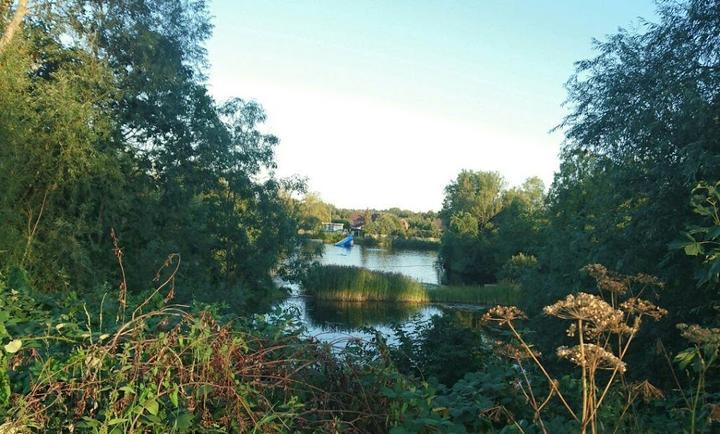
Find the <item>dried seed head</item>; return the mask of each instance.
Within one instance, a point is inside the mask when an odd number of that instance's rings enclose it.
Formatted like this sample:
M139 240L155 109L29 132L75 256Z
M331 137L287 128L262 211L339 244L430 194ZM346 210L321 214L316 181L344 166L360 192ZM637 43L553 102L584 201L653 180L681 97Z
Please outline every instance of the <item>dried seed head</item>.
M637 397L641 397L646 403L657 399L663 399L664 395L661 390L654 386L648 381L647 380L637 383L630 384L629 387L631 395Z
M607 332L619 334L627 334L631 333L635 330L624 322L625 316L622 311L615 309L601 298L597 296L581 292L576 295L570 294L564 299L544 308L544 314L564 319L577 320L587 322L588 326L585 332L592 336L596 336L602 333ZM568 329L568 333L575 333L575 329Z
M669 313L664 309L659 307L648 301L634 297L632 297L621 304L621 308L628 313L640 316L648 316L657 321Z
M492 321L499 322L501 325L519 319L526 319L527 317L523 311L514 306L502 306L498 305L488 310L482 317L482 321Z
M682 336L686 339L698 345L705 345L720 346L720 328L704 328L694 324L690 325L681 323L676 326L680 331Z
M709 404L708 406L710 411L709 413L709 417L710 421L715 422L720 422L720 404Z
M607 268L600 264L591 264L584 267L582 270L595 279L599 289L611 292L617 294L624 294L628 289L628 280L625 276L609 271Z
M598 369L617 370L623 374L626 370L626 364L612 353L601 347L594 344L583 344L582 346L578 345L573 347L568 347L562 346L557 349L557 355L561 358L566 359L579 366L593 366Z
M509 343L500 341L496 341L494 346L496 353L500 355L511 359L518 360L526 359L531 357L527 350L525 348L513 343ZM536 357L540 357L541 353L533 349L530 349Z
M630 276L630 279L635 283L647 286L654 286L659 288L663 288L664 284L661 280L654 276L642 273L639 273L633 276Z

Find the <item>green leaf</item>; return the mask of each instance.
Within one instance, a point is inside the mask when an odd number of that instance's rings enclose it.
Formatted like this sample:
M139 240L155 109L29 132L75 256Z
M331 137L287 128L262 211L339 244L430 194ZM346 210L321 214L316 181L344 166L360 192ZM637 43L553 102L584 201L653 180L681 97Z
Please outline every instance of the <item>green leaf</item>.
M189 413L181 413L177 418L175 422L175 426L179 432L186 432L192 427L193 415Z
M13 353L17 352L22 346L22 341L19 339L15 339L4 346L5 351L12 354Z
M169 398L171 402L176 408L179 406L178 391L179 390L175 389L169 394Z
M697 242L692 242L694 243L688 243L684 248L685 254L691 256L696 256L704 252L701 244Z
M143 406L145 410L149 411L147 412L153 415L157 415L157 414L159 410L159 405L157 401L153 399L146 401Z
M676 355L674 359L680 368L684 370L692 361L695 357L696 353L694 349L688 349L681 352Z

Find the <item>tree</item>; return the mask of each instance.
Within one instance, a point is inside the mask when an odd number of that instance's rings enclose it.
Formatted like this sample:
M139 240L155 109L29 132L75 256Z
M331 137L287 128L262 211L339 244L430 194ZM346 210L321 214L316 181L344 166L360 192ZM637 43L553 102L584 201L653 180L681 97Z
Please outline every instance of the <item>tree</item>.
M0 215L5 223L0 229L0 271L18 267L28 270L38 288L89 290L118 279L110 231L120 235L129 287L142 289L153 278L169 253L183 259L177 278L186 284L177 294L185 299L226 290L243 294L271 286L270 273L279 269L297 246L297 218L283 196L288 187L274 176L274 149L279 139L258 129L267 118L260 104L235 98L219 105L207 92L204 74L206 59L203 45L212 30L205 1L145 0L111 0L103 2L76 0L61 3L47 2L28 10L24 25L0 54L0 133L4 139L0 152ZM213 289L194 293L190 288ZM6 23L3 9L0 23Z
M440 216L448 226L453 215L460 212L467 212L476 218L480 227L485 226L502 208L502 200L501 193L506 183L498 172L476 172L463 170L456 179L445 188L445 196Z
M301 228L307 231L317 232L321 230L323 223L331 222L332 216L331 206L323 202L317 193L307 193L301 203Z
M27 0L19 0L17 6L10 22L7 24L0 37L0 55L4 51L11 41L15 33L20 27L27 11ZM4 5L0 5L0 13L4 14ZM9 7L9 2L7 6Z
M445 270L448 280L464 282L488 282L493 280L498 267L492 249L490 234L494 227L493 220L503 208L503 191L505 183L502 177L496 172L476 172L463 170L453 182L446 187L443 205L440 215L446 228L442 241L439 256Z

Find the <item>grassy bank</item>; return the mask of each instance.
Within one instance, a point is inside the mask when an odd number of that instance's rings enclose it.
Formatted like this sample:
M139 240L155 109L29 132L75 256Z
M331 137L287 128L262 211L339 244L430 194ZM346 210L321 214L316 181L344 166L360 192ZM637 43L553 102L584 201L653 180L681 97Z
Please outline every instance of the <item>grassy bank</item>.
M518 302L520 297L520 289L510 285L443 286L424 284L398 273L373 271L358 267L333 265L325 265L313 268L302 282L307 293L321 300L350 301L354 302L377 301L386 301L420 303L432 302L437 303L462 303L483 305L514 304Z
M303 286L308 293L321 300L362 301L388 301L420 303L429 301L426 288L420 283L401 274L397 273L371 271L363 268L357 267L333 265L316 266L309 271L303 280Z
M427 295L430 301L436 303L462 303L484 305L506 305L517 304L520 299L520 288L505 284L495 284L493 285L448 286L425 285L428 287Z

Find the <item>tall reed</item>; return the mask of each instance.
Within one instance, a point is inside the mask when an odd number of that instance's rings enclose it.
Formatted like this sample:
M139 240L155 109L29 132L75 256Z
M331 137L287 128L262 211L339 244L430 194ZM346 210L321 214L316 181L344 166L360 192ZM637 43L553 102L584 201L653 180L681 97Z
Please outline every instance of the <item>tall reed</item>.
M421 283L399 273L372 271L358 267L334 265L315 266L305 275L302 283L305 291L319 299L328 300L351 301L387 301L421 303L429 301L427 291Z

